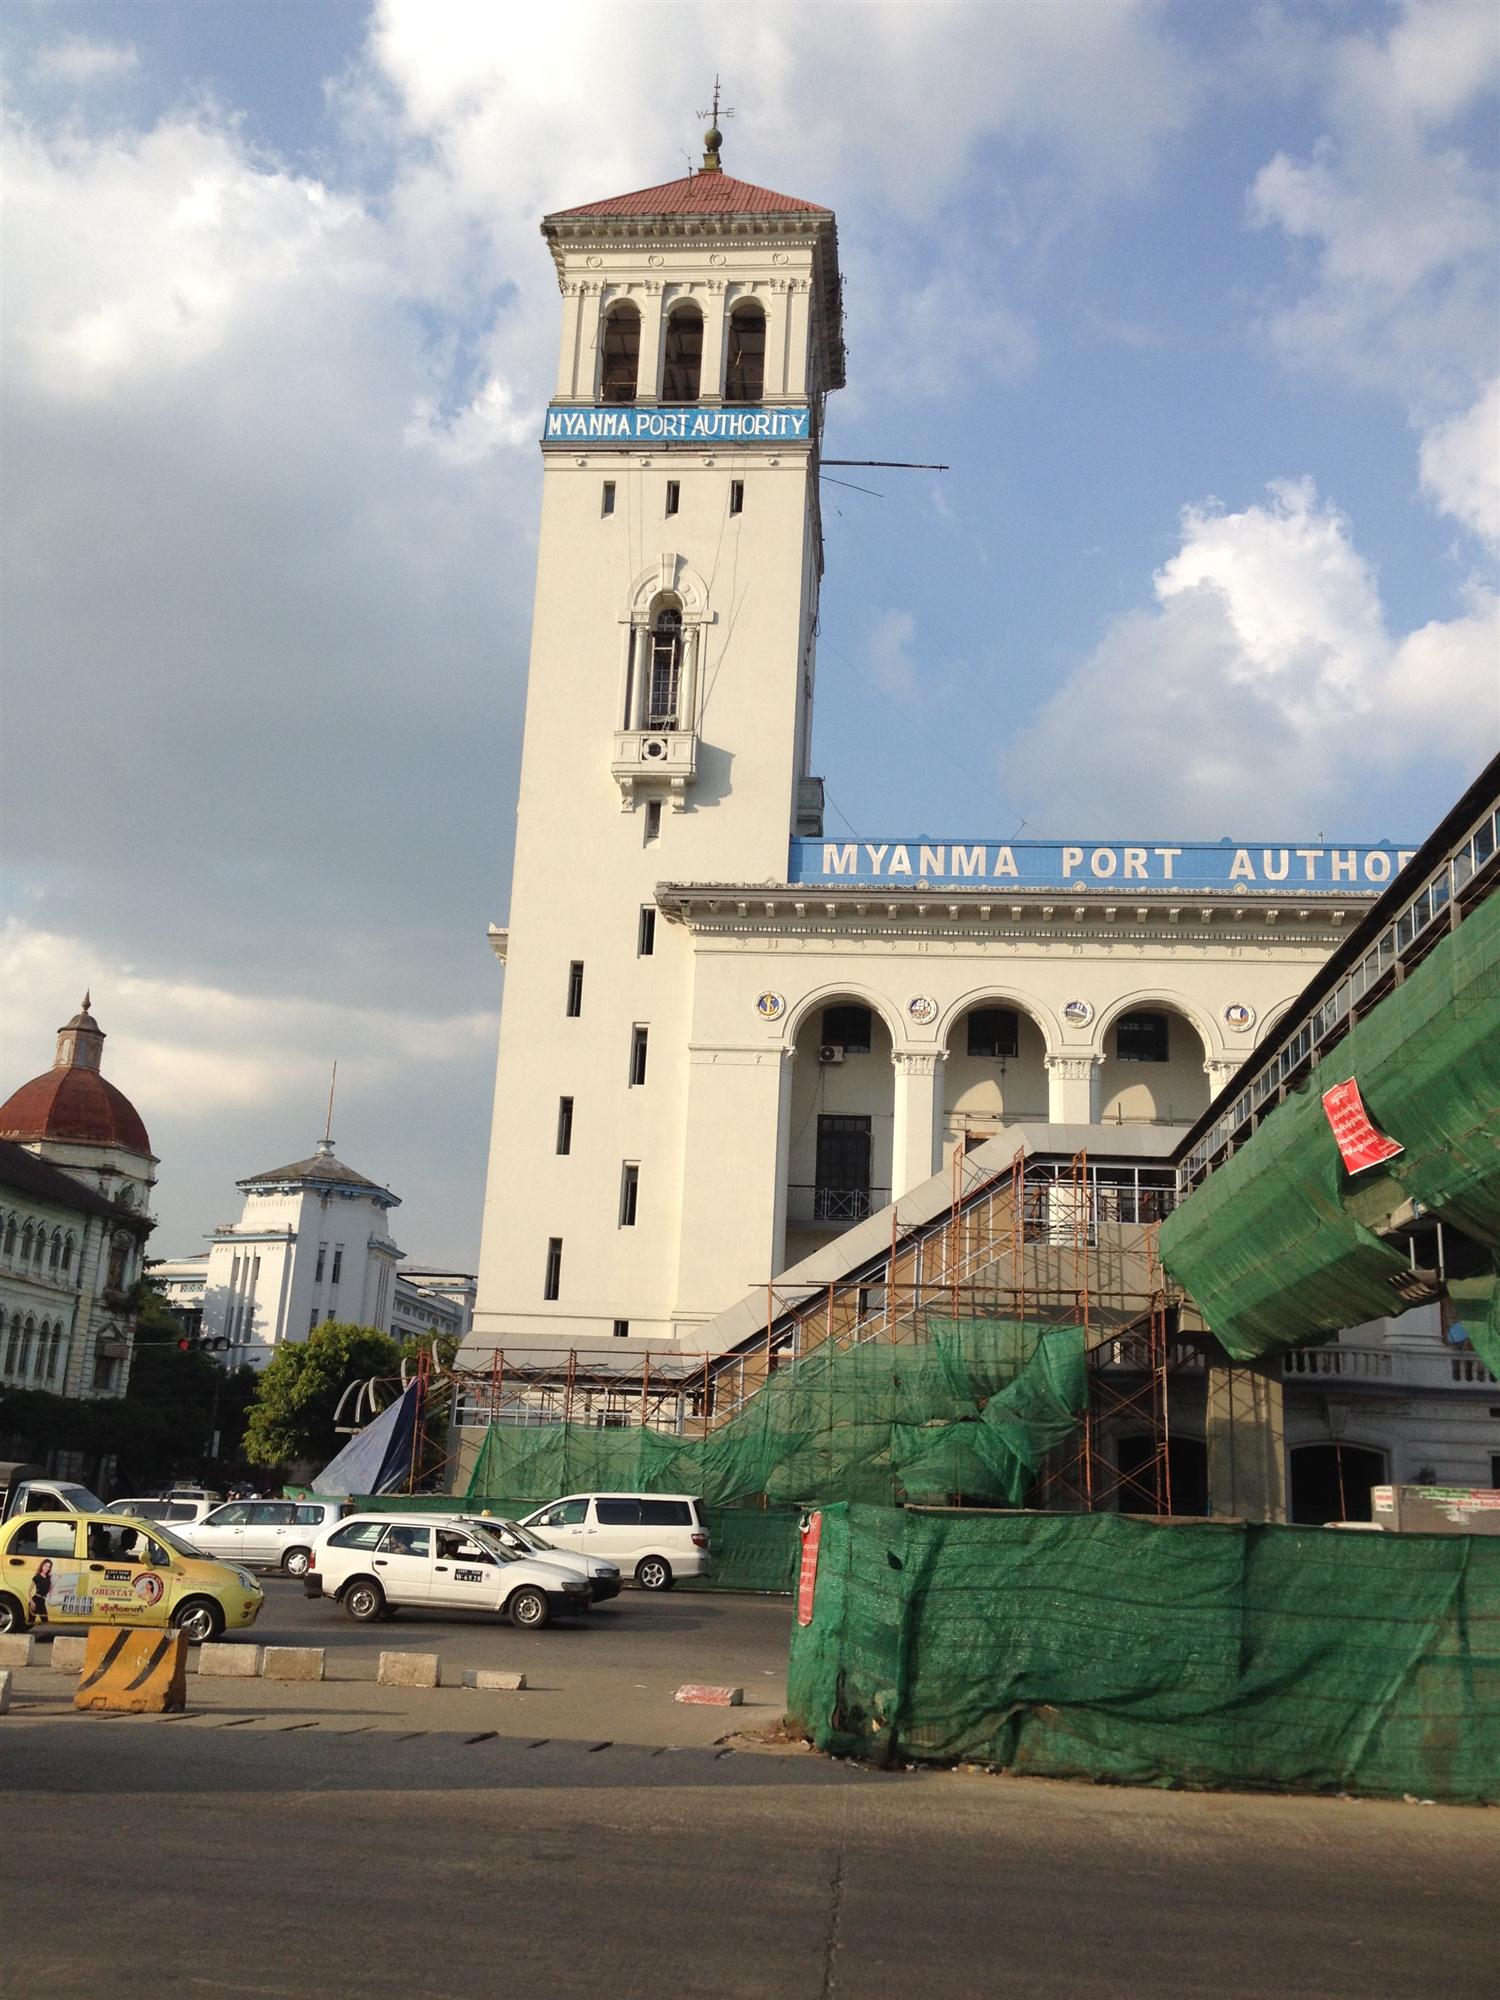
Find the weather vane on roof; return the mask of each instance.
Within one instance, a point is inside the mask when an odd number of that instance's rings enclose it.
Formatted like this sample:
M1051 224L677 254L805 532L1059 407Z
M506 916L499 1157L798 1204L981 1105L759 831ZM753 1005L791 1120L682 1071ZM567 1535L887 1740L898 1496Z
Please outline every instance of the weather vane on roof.
M725 107L721 115L720 104L721 87L719 76L715 74L712 106L708 109L699 111L698 116L709 118L711 123L704 136L706 149L704 154L702 172L721 172L720 149L723 137L720 127L720 117L731 117L735 114L732 107Z

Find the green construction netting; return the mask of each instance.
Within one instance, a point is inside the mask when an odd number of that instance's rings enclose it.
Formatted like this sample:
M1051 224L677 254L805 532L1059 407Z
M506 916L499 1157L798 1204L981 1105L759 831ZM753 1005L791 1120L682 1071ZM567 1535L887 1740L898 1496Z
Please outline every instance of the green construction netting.
M1491 897L1463 921L1312 1072L1307 1086L1275 1110L1244 1146L1209 1177L1162 1225L1160 1248L1165 1267L1189 1291L1219 1341L1237 1359L1252 1359L1402 1310L1390 1281L1407 1260L1367 1226L1411 1198L1492 1250L1500 1247L1500 897ZM1382 1170L1350 1177L1342 1163L1320 1099L1326 1088L1355 1077L1372 1119L1406 1149ZM1491 1318L1480 1321L1479 1350L1492 1367L1500 1347Z
M1046 1328L1016 1321L932 1319L921 1343L821 1347L773 1374L736 1415L701 1440L644 1427L602 1429L577 1423L488 1429L467 1489L468 1505L491 1505L490 1495L538 1494L544 1499L579 1491L695 1492L713 1505L802 1504L853 1498L887 1505L905 1498L965 1498L1016 1504L1045 1452L1072 1429L1086 1394L1084 1334L1080 1328Z
M973 1761L1024 1773L1122 1782L1393 1794L1462 1801L1500 1798L1500 1537L1378 1534L1199 1522L1156 1525L1125 1517L899 1511L855 1505L824 1509L812 1623L793 1626L788 1716L819 1748L883 1760Z

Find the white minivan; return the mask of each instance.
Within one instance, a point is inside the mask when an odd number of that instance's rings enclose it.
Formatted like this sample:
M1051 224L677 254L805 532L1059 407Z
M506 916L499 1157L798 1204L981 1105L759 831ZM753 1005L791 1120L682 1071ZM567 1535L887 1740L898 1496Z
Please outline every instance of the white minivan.
M685 1495L599 1493L570 1496L527 1515L518 1525L541 1533L558 1548L606 1558L631 1575L640 1587L650 1590L669 1589L677 1579L711 1575L710 1537L701 1499Z

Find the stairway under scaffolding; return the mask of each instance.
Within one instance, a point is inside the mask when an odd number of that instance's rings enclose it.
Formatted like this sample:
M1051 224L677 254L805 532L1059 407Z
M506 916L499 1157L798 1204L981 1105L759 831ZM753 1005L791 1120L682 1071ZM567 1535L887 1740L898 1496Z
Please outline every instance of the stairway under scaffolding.
M741 1412L772 1375L828 1348L925 1343L931 1321L991 1320L1083 1329L1087 1361L1087 1403L1073 1437L1049 1456L1036 1482L1031 1504L1061 1511L1172 1512L1169 1390L1174 1374L1203 1365L1200 1341L1182 1327L1182 1297L1169 1285L1156 1254L1157 1223L1091 1171L1085 1152L1066 1161L1038 1162L1022 1150L1005 1167L964 1185L962 1155L955 1155L951 1204L937 1216L904 1228L894 1204L888 1251L824 1287L768 1283L763 1332L719 1353L650 1352L626 1366L607 1349L496 1348L484 1368L448 1368L424 1355L422 1410L412 1481L430 1477L447 1462L450 1438L479 1427L571 1423L607 1429L638 1425L686 1438L706 1438ZM1128 1432L1139 1454L1127 1468L1105 1448Z

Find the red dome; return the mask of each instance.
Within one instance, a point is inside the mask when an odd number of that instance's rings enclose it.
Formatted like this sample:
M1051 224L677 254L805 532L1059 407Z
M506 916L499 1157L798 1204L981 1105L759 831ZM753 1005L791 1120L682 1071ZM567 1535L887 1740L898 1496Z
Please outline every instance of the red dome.
M141 1118L124 1094L94 1069L58 1066L22 1085L0 1108L0 1138L23 1142L50 1140L117 1146L149 1157L150 1143Z

